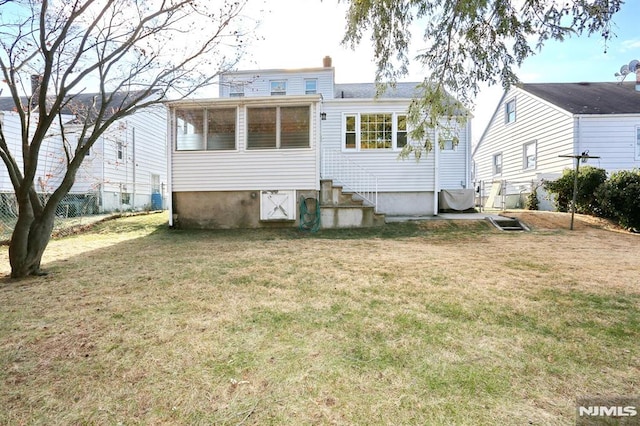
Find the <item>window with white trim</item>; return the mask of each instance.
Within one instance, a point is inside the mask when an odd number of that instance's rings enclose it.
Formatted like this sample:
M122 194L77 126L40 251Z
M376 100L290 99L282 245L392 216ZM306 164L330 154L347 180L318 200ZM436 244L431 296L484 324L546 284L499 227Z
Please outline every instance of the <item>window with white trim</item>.
M305 79L304 83L305 85L305 94L316 94L317 92L317 79Z
M304 148L310 147L310 106L281 106L273 107L247 107L247 149L281 149Z
M229 89L229 96L232 97L243 97L245 96L244 89L244 84L240 83L231 83Z
M442 140L441 149L443 151L455 151L456 146L453 141L452 139L445 139L447 140Z
M537 151L537 142L535 141L523 144L523 169L536 169Z
M516 100L515 98L505 103L505 123L508 124L516 121Z
M343 149L348 150L356 150L360 151L402 149L407 143L407 120L406 115L394 113L358 113L354 114L345 114L343 124Z
M492 167L493 173L494 175L498 175L502 173L503 160L502 153L498 153L493 155L492 162Z
M123 143L121 142L117 142L116 145L116 156L117 160L122 160L123 158Z
M214 150L232 150L236 149L236 124L237 110L234 106L233 108L213 108L209 109L201 108L190 108L177 110L175 114L175 130L176 150L181 151Z
M271 95L286 95L287 88L287 84L286 80L274 80L270 81L270 91Z

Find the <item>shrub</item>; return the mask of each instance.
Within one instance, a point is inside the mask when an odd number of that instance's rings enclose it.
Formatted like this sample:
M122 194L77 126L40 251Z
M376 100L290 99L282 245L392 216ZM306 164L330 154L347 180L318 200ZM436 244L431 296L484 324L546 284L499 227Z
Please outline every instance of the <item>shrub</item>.
M617 222L622 226L626 228L640 229L640 169L614 172L608 180L596 190L595 196L599 204L597 213L602 216L610 218Z
M576 212L586 214L595 214L598 210L598 205L594 194L597 188L607 179L606 170L590 166L585 166L579 169L578 178L578 187L576 201ZM573 195L575 170L571 169L565 169L562 176L558 179L554 181L545 181L543 185L548 192L556 194L555 204L558 211L565 212L569 211Z

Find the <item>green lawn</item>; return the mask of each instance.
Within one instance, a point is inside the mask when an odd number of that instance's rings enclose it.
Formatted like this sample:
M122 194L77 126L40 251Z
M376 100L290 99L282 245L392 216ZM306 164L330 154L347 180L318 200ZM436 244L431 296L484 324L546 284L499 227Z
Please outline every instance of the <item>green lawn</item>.
M483 222L391 224L381 229L338 231L303 234L295 230L190 231L167 229L165 213L106 221L88 233L53 241L45 259L46 277L0 283L0 424L140 424L237 425L241 424L436 425L574 425L577 398L584 396L640 394L640 277L638 236L592 228L511 233L498 232Z

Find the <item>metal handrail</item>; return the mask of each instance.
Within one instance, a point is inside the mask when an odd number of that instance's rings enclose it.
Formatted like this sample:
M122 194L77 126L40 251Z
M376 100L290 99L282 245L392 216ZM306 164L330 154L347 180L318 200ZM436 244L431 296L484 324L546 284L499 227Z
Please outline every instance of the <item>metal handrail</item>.
M378 178L367 170L344 155L338 150L324 149L322 153L321 177L324 179L331 179L341 185L361 198L367 203L373 206L377 213L378 201Z

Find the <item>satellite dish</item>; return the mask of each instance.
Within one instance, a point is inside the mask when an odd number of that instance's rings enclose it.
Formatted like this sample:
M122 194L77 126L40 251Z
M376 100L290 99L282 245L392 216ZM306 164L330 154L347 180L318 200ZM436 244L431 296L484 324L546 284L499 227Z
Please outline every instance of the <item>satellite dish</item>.
M630 72L636 72L640 63L638 60L633 60L628 64L628 68Z
M623 65L620 69L620 74L624 76L625 75L629 73L629 66L627 65Z

